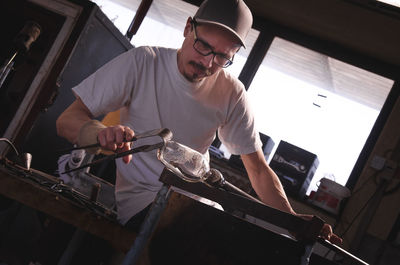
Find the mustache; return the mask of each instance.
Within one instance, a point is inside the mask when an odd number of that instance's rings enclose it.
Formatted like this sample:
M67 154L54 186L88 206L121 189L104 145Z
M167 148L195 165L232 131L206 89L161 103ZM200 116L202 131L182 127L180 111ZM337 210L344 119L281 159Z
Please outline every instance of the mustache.
M211 74L211 71L207 68L201 64L197 63L194 61L190 61L189 64L190 64L199 70L202 71L208 76Z

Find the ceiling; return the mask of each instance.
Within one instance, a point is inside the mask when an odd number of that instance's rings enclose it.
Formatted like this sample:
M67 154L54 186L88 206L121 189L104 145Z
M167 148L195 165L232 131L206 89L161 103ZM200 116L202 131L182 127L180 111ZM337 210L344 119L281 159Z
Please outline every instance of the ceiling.
M388 63L400 66L400 53L398 52L400 45L400 36L399 32L400 24L400 8L385 5L377 1L365 0L246 0L246 2L256 17L260 17L325 40L328 40L363 53Z

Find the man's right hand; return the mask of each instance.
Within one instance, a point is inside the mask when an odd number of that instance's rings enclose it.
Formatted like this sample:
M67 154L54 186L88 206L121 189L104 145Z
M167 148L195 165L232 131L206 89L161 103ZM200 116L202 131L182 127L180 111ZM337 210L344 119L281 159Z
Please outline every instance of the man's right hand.
M72 143L82 146L94 144L98 141L103 149L112 151L121 152L130 150L131 142L124 142L124 140L128 141L132 140L134 133L132 129L126 126L120 125L107 127L103 124L96 120L93 120L93 116L89 110L79 97L60 115L56 122L57 130L57 134L67 139ZM123 162L128 163L131 161L132 155L123 157Z
M118 153L130 150L133 142L130 142L135 134L133 130L126 126L120 125L114 126L108 127L104 129L99 132L97 137L100 144L103 149L114 151ZM126 164L130 162L132 158L132 154L123 157L123 160Z

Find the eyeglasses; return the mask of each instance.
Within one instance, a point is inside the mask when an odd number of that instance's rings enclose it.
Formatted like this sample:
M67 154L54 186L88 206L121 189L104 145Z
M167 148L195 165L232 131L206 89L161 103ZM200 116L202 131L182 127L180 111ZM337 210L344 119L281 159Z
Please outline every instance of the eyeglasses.
M233 60L234 56L232 58L228 58L224 55L219 53L214 52L209 44L206 42L197 37L196 26L196 21L192 20L191 24L192 23L194 31L194 41L193 48L200 54L204 56L209 56L207 55L213 54L213 62L219 66L225 68L233 64Z

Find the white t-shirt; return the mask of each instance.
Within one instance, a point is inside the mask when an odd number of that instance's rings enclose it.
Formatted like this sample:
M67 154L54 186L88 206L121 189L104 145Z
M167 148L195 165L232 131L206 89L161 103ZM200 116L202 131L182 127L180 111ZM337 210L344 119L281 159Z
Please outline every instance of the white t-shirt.
M243 84L227 72L223 70L197 83L190 82L179 72L177 64L177 50L157 47L138 47L130 50L109 62L73 89L95 117L121 108L121 124L128 126L138 133L160 128L169 128L173 134L173 140L205 154L215 137L215 133L217 129L221 140L232 154L245 154L253 152L261 147L259 136L254 124L254 119L247 100ZM121 159L117 159L116 197L119 221L124 224L133 216L153 201L162 184L158 179L163 169L163 165L157 158L155 151L134 154L132 161L128 164L124 164ZM134 142L136 146L160 141L159 136Z

